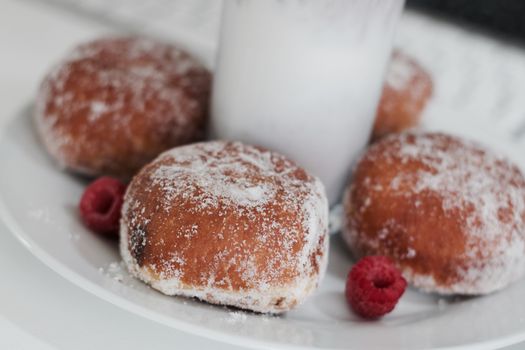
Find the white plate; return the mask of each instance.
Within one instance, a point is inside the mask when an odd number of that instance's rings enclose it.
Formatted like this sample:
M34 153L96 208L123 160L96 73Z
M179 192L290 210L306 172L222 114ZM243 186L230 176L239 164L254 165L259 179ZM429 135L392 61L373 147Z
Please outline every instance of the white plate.
M81 226L77 214L77 203L85 185L83 180L58 170L43 151L33 132L29 106L7 124L0 137L0 213L12 232L32 253L65 278L111 303L148 318L175 328L218 340L258 348L286 349L290 348L385 349L453 348L458 347L481 349L495 348L525 340L525 281L520 282L502 292L485 297L460 300L444 300L409 289L393 313L376 322L364 322L353 315L347 308L343 295L345 277L352 263L338 235L332 238L330 261L328 271L319 291L300 308L281 317L258 315L209 305L196 301L174 297L167 297L130 278L115 262L120 261L116 243L99 238Z

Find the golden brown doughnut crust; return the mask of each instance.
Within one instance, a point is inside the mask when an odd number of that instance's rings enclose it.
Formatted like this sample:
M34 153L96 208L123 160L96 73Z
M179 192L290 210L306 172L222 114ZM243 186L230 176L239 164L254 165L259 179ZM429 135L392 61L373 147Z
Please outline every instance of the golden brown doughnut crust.
M208 110L208 101L211 77L209 72L192 57L170 45L143 38L128 37L124 38L103 38L78 46L43 81L37 99L35 116L41 137L49 152L62 166L87 175L112 175L125 178L130 177L141 167L166 149L201 139L204 134Z
M372 136L373 141L392 133L397 133L418 125L423 111L433 92L433 83L430 74L414 59L398 50L394 50L388 70L373 129Z
M166 294L193 296L212 303L230 305L262 312L283 312L295 306L314 290L326 266L327 248L327 205L323 188L319 181L285 158L267 150L238 143L215 141L177 148L165 153L141 170L131 183L126 194L121 227L121 253L132 273Z
M502 288L522 276L525 266L525 183L523 175L515 165L477 145L452 136L436 133L409 133L388 136L372 146L358 163L353 179L345 194L345 217L344 238L356 256L375 255L386 255L395 260L410 283L425 290L443 293L484 294Z

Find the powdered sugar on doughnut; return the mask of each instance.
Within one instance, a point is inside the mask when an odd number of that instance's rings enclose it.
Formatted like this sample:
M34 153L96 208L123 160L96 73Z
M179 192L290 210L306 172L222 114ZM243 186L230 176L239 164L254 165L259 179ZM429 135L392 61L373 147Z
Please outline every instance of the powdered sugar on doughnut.
M479 286L478 290L499 289L523 274L525 266L525 183L517 168L509 164L507 159L485 149L481 145L466 141L454 144L444 152L437 143L424 138L415 138L412 143L406 139L410 136L406 135L401 139L401 158L407 162L417 157L429 166L429 171L419 171L416 175L417 182L413 192L433 191L441 194L443 209L447 211L472 207L472 213L465 218L465 228L468 233L471 247L466 253L475 261L479 255L484 258L489 258L490 263L479 261L462 270L464 280L463 285L456 286L456 290L464 290L475 284ZM403 181L403 173L399 180Z
M443 215L450 217L461 215L462 230L465 236L465 246L462 258L463 266L458 266L455 272L460 278L452 285L443 285L431 275L423 275L408 267L404 267L405 276L416 286L423 289L443 293L482 294L500 289L519 278L525 273L525 180L519 169L504 157L488 150L478 144L443 134L428 134L407 133L400 135L391 136L383 141L390 146L373 146L364 158L371 162L380 161L390 165L403 164L398 174L392 178L387 188L380 188L372 177L363 183L372 192L387 191L392 196L404 197L408 200L414 198L427 198L431 194L439 199ZM381 232L377 233L377 239L367 245L379 247L389 243L390 232L402 232L407 229L394 219L385 222ZM353 244L362 236L350 222L345 235L348 242ZM406 253L399 258L408 260L416 258L420 253L407 242ZM372 205L378 205L368 198L358 210L365 212ZM417 171L409 171L411 164L417 164ZM375 152L375 147L381 147L381 152ZM417 200L414 206L418 207Z
M428 166L428 170L421 170L414 174L401 173L392 180L391 188L396 190L396 183L416 179L412 193L420 193L424 191L433 191L441 194L443 199L442 204L445 211L473 206L472 215L466 218L465 223L470 234L484 240L491 240L498 236L502 228L501 211L512 208L509 212L513 215L502 224L507 226L505 231L523 230L515 237L522 240L525 233L525 183L522 176L517 176L520 172L516 166L510 165L507 159L493 152L487 150L480 145L469 141L458 141L451 143L444 139L440 145L440 137L431 139L423 137L414 137L409 134L405 134L398 138L401 145L400 150L396 155L405 163L417 160Z
M403 90L407 88L411 83L414 78L418 73L418 67L407 57L403 55L398 54L393 56L388 67L386 79L386 83L390 86L396 90Z
M390 61L386 74L386 78L381 99L378 107L377 114L373 130L372 139L377 140L391 133L396 133L416 127L419 123L423 111L433 93L433 81L429 73L415 60L411 57L398 50L395 50Z
M166 294L175 295L194 296L212 303L236 306L262 312L283 312L303 301L315 288L326 268L328 236L328 207L323 187L319 180L309 175L285 158L275 153L239 143L215 141L176 148L161 155L134 180L126 196L123 212L121 251L124 259L133 274ZM148 227L167 224L168 220L177 230L154 242ZM159 250L154 256L149 256L140 261L137 252ZM194 245L205 236L212 246L200 248ZM191 258L195 249L204 249L202 257ZM167 240L177 242L177 249L166 248ZM138 183L145 187L138 193ZM197 270L191 270L195 266L202 266ZM185 213L179 212L182 205Z
M428 85L432 83L428 72L416 61L411 57L400 51L394 51L394 52L388 66L385 82L388 87L398 91L410 91L413 98L423 95L424 91L428 89Z
M51 71L42 84L37 97L35 115L39 131L48 150L59 162L81 172L98 173L96 167L107 168L112 163L129 155L114 156L112 149L116 143L137 158L130 159L131 167L137 167L144 159L151 158L150 153L158 153L175 145L198 139L202 136L210 81L208 72L192 57L172 46L143 38L104 38L79 46ZM162 147L158 152L148 149L150 134L158 134L154 139L169 143L168 147ZM81 158L91 151L99 159L88 164ZM116 137L101 138L97 133L103 129ZM148 136L138 135L138 130L151 129Z
M221 152L222 146L219 142L217 144L209 144L205 147L194 149L189 154L179 149L166 153L161 157L174 157L179 165L163 165L156 169L153 175L154 183L162 186L165 196L167 209L176 194L183 193L191 194L198 188L204 188L208 190L199 195L200 209L208 207L217 207L220 202L225 201L229 204L252 207L263 205L272 199L275 195L275 188L266 183L261 183L257 179L241 175L268 168L271 163L271 153L261 155L256 159L246 154L239 154L230 158L226 157L219 160L210 156L211 154ZM232 180L233 173L237 177Z

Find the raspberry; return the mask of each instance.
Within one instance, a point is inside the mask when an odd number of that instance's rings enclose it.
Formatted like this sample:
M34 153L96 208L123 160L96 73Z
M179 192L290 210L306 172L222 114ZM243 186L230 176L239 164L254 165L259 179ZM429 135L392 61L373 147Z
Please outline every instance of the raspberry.
M369 256L363 258L356 264L352 268L347 279L345 296L348 302L354 311L363 318L371 319L378 318L392 311L403 294L407 285L406 281L390 259L383 256Z
M126 189L126 185L116 179L109 177L100 177L89 185L84 192L80 201L79 206L81 218L87 227L95 232L111 237L118 237L119 222L121 214L121 209L123 201L123 197Z

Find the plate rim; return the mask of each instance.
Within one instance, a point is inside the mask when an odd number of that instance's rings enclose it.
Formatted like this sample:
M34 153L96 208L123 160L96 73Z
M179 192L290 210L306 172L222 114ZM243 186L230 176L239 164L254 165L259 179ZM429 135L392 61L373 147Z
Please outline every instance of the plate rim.
M171 318L160 314L145 307L126 300L103 288L90 281L62 263L48 253L32 240L18 224L9 211L8 207L0 194L0 219L4 224L9 232L36 258L53 271L71 283L97 297L126 311L168 327L174 328L190 334L229 344L241 346L248 346L255 349L275 349L275 345L285 349L295 350L300 349L319 349L314 347L298 346L250 338L241 335L237 336L229 334L198 325L194 325L175 318Z
M123 310L161 325L179 330L188 334L227 344L255 349L312 350L318 349L327 350L338 350L335 348L326 347L321 348L304 345L289 344L252 338L242 335L236 335L216 330L197 324L192 324L175 318L169 317L127 300L96 284L62 263L39 246L20 226L12 214L1 192L0 195L0 219L13 237L18 241L36 258L51 270L74 285L104 301L116 306ZM525 329L520 332L485 341L467 344L430 348L434 350L486 350L503 348L525 341ZM26 118L31 119L31 115L17 114L0 123L0 142L5 141L7 126L12 124L18 118Z

